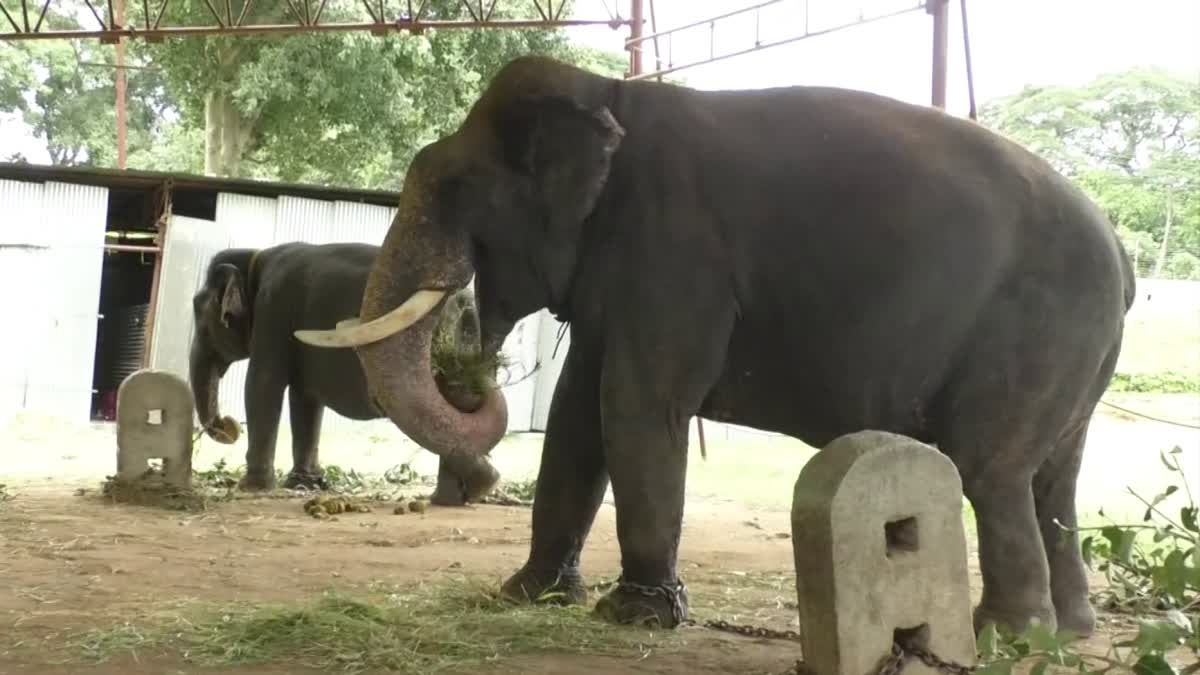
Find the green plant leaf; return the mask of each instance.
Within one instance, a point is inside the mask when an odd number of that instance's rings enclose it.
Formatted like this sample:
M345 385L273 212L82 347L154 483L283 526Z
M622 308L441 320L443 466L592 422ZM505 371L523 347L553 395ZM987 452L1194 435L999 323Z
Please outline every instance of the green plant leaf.
M1048 661L1043 660L1040 661L1031 668L1029 675L1044 675L1049 666L1050 665Z
M1182 521L1182 526L1191 532L1200 533L1200 523L1198 523L1198 507L1194 505L1189 505L1181 508L1180 516Z
M1162 656L1155 654L1147 654L1140 657L1132 668L1135 675L1175 675L1175 671L1172 667Z
M1137 635L1131 643L1136 652L1143 655L1162 654L1178 646L1184 635L1180 629L1172 623L1164 621L1141 621L1139 625L1139 629Z
M1167 454L1160 451L1160 461L1169 471L1174 472L1179 472L1179 468L1177 464L1173 461L1167 459Z
M1101 531L1101 535L1107 539L1111 548L1111 557L1123 563L1128 564L1132 562L1132 551L1137 532L1133 530L1114 525L1104 527Z

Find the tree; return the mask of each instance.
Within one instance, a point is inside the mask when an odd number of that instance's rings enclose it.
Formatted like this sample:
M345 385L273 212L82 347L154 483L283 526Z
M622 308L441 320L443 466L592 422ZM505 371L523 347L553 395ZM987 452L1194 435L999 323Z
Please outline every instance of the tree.
M1155 68L1138 68L1104 75L1081 87L1028 87L1017 94L988 103L980 112L984 123L1041 155L1083 188L1107 213L1138 263L1140 274L1200 280L1200 76L1186 79Z
M44 143L52 164L114 166L116 154L114 142L115 112L114 51L94 40L8 42L0 47L0 112L16 113ZM127 78L128 146L132 152L143 151L153 144L153 136L163 128L168 106L162 95L162 83L155 70L138 68L135 63ZM78 22L66 15L48 12L46 24L55 28L78 28Z
M547 54L619 77L624 69L624 57L575 46L560 31L428 31L424 35L337 33L283 37L210 37L166 40L160 43L129 42L129 167L350 186L395 188L417 148L456 126L485 83L502 64L523 53ZM113 68L81 69L80 61L112 63L112 48L93 41L25 42L0 54L0 111L20 110L63 162L78 161L107 166L114 164ZM169 19L179 25L213 22L206 0L172 0ZM251 4L254 20L291 22L289 2ZM464 18L460 0L427 0L429 18ZM329 0L322 17L331 20L346 19L357 5L350 0ZM74 7L62 1L66 16L91 17L82 0ZM128 2L127 22L142 22L143 4ZM234 1L230 6L236 15L242 6ZM66 75L89 75L76 82ZM56 17L77 26L76 19Z
M382 37L359 33L247 38L209 37L142 46L148 60L162 67L170 97L190 124L205 128L205 173L368 187L395 186L416 149L456 125L485 82L500 65L523 53L547 54L568 60L613 65L613 61L572 46L559 31L430 31L423 35L391 34ZM175 22L211 21L207 1L181 0L171 4ZM426 7L428 18L463 19L462 3L456 0L431 0ZM288 3L254 3L251 10L265 12L259 20L290 21ZM326 19L350 19L353 3L333 1L325 9Z

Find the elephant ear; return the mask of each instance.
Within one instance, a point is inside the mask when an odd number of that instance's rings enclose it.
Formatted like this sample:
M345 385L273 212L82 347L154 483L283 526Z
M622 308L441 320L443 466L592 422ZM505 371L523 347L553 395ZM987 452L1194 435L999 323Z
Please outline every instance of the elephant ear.
M243 278L239 269L232 264L221 264L214 271L213 288L220 291L220 313L222 326L228 327L231 319L244 317L246 310L246 300L244 294Z
M569 97L558 95L519 98L514 102L504 123L504 144L510 163L533 179L550 229L546 234L551 238L574 231L592 211L609 175L612 157L621 144L625 131L607 108L588 109Z

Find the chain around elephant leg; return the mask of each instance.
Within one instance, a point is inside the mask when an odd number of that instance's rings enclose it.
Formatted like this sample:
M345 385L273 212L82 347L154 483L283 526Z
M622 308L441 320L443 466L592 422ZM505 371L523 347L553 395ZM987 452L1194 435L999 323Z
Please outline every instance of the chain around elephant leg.
M675 628L688 622L689 605L686 585L680 580L653 586L639 584L625 580L622 576L611 591L597 602L596 611L600 616L614 623Z

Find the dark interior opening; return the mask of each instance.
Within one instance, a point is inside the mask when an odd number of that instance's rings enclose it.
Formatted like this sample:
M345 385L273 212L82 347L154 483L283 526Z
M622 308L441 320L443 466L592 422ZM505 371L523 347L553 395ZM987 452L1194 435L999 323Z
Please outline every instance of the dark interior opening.
M919 534L918 521L914 516L885 523L886 556L890 558L895 555L907 552L916 552L919 548Z
M896 628L893 633L893 639L894 643L907 650L917 649L928 650L930 644L931 632L928 624L921 624L917 626L908 628Z
M124 379L142 367L149 310L157 253L140 251L123 251L106 248L103 255L92 391L92 421L111 421L115 419L116 390ZM160 195L154 190L110 188L105 241L106 246L115 245L154 247L156 234L155 221Z
M216 206L218 193L214 190L202 190L179 188L174 188L172 195L172 214L186 217L216 221Z

